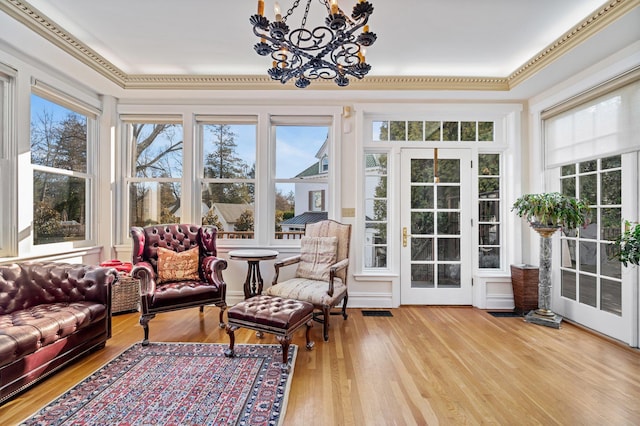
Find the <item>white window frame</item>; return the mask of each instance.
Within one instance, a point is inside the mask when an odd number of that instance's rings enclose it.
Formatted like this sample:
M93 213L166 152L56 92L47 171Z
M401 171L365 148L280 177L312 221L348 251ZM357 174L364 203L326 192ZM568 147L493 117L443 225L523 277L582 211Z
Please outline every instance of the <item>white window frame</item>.
M20 172L19 206L30 206L30 209L21 209L20 218L33 224L33 171L55 172L65 175L86 179L86 226L85 239L81 240L34 245L33 231L30 227L30 234L26 244L21 244L18 255L22 257L28 257L43 256L71 252L80 248L94 247L96 243L97 167L97 145L99 138L99 126L98 119L101 113L100 102L96 99L81 95L77 96L69 94L76 91L71 89L67 91L45 82L39 79L33 78L29 97L33 94L82 115L86 117L87 123L87 172L75 172L31 164L30 158L24 162L30 166L24 168L25 173ZM29 117L31 114L31 107L29 107Z
M15 177L16 159L15 131L16 127L15 118L15 79L18 71L0 63L0 182L0 200L17 200L17 185ZM17 203L3 203L0 213L0 258L17 256Z
M196 129L196 153L195 158L199 159L196 169L197 175L196 180L200 183L193 189L194 201L197 203L193 210L197 213L202 199L202 192L205 186L211 183L233 183L250 184L254 185L254 237L240 240L228 239L218 239L218 245L224 245L237 243L244 244L250 244L255 243L257 236L257 199L258 195L257 190L257 178L260 168L264 168L264 163L258 156L258 124L259 120L257 115L236 115L232 116L220 115L196 115L195 119ZM256 143L255 178L234 178L230 179L208 178L204 178L204 141L203 126L208 125L256 125ZM201 220L196 222L201 224Z
M335 109L331 109L332 114L322 113L322 111L310 115L288 114L272 114L269 118L269 151L271 156L269 165L270 220L267 219L268 240L270 245L277 246L292 246L299 247L300 239L281 240L275 238L275 197L274 197L276 185L280 183L294 183L304 181L298 178L276 179L275 173L276 167L276 126L327 126L329 133L328 137L327 156L330 166L328 172L318 171L327 174L327 179L321 182L327 184L324 200L329 219L341 220L339 200L340 188L335 182L339 182L340 168L339 155L335 155L338 150L340 138L340 113ZM307 203L306 199L299 202Z
M510 217L508 207L510 200L515 200L521 185L521 181L511 182L506 178L520 160L520 114L522 110L522 104L423 104L412 106L401 104L385 103L387 104L357 104L353 107L356 112L356 154L359 158L355 175L358 189L356 202L357 210L364 207L363 191L364 185L363 157L365 152L389 150L388 167L388 190L395 194L401 190L398 174L400 149L404 147L419 147L417 142L380 141L374 140L372 133L372 121L474 121L479 122L494 121L494 141L456 142L456 148L471 148L474 153L472 161L477 162L477 154L496 153L501 155L501 191L504 202L500 205L502 218L501 223L503 236L509 234L509 239L501 238L501 269L479 269L477 252L473 258L473 274L508 275L508 265L521 257L521 250L519 246L520 231L515 220ZM399 272L400 264L398 244L401 238L399 229L400 211L399 201L390 196L388 208L388 245L387 268L364 268L364 258L362 253L357 253L354 275L363 277L359 279L394 278ZM362 215L356 215L354 239L364 240L365 225ZM472 244L477 247L478 243L477 225L478 221L478 209L476 204L472 212L474 226ZM477 200L477 173L474 172L472 183L472 197ZM438 142L425 141L420 143L420 148L434 148ZM399 301L399 294L394 294ZM506 229L513 230L508 234Z
M275 196L275 140L272 127L272 117L276 117L277 122L298 125L316 125L320 116L323 124L331 121L331 134L328 149L330 168L328 176L329 192L326 202L329 207L327 217L341 221L340 160L340 149L342 137L342 108L333 106L297 106L293 107L236 105L190 105L182 106L171 105L119 104L117 110L120 118L118 134L122 142L119 146L126 141L126 121L135 121L135 117L179 117L183 126L184 150L182 186L182 203L185 207L182 220L192 223L200 223L192 212L199 211L201 197L203 169L202 160L202 139L198 134L198 121L206 121L211 118L218 119L247 121L249 116L253 120L257 119L257 136L255 190L254 240L217 240L218 251L223 253L230 249L240 247L261 247L278 246L281 252L296 251L299 247L299 240L286 242L275 240ZM116 220L117 238L123 250L130 249L127 184L125 179L130 162L128 147L116 147L117 164L115 174L121 177L116 199L120 201Z
M185 127L181 114L120 114L122 145L124 148L121 152L121 159L120 168L122 180L122 187L120 199L122 208L119 213L120 217L119 222L124 226L120 226L120 237L123 242L130 240L130 229L132 225L129 220L130 203L129 194L129 185L133 183L156 183L179 182L181 186L181 206L188 206L188 197L185 197L185 169L187 164L187 146L192 144L186 143ZM183 133L183 166L182 175L177 178L140 178L135 176L134 164L135 148L132 144L130 134L132 124L181 124ZM190 208L184 208L181 220L185 223L190 223L185 217L189 218Z

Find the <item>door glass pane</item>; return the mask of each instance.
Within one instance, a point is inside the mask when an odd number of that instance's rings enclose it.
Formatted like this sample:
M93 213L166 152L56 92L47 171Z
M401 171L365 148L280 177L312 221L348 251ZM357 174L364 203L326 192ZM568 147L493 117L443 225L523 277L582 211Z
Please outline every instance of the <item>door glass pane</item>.
M411 186L411 208L416 209L429 209L433 208L433 186Z
M434 165L433 159L411 159L411 182L416 183L433 182L434 178L433 163Z
M617 204L621 204L621 173L620 169L615 171L607 172L601 174L601 204L606 205Z
M461 140L464 141L476 141L476 122L461 122Z
M596 307L597 300L596 285L596 279L595 277L583 274L580 274L579 289L579 301L584 304L591 306Z
M603 279L601 281L601 309L619 316L622 314L621 303L621 284L620 282Z
M434 277L434 265L430 264L411 264L411 288L435 288Z
M590 175L580 176L580 185L578 197L579 198L585 201L589 204L595 204L597 200L596 196L597 190L597 175L594 174Z
M458 288L461 286L460 281L460 264L438 264L438 288Z
M596 269L597 257L596 258L597 243L593 242L581 241L579 246L580 254L580 270L595 273Z
M460 212L438 212L438 234L443 235L460 235L460 222L459 224Z
M606 243L600 243L601 250L600 263L600 274L607 277L621 279L622 277L622 266L621 262L613 257L616 251L615 245Z
M458 209L460 206L460 186L437 186L438 208L441 209Z
M561 292L562 296L568 298L572 300L576 300L576 273L571 271L563 270L561 278Z
M460 161L457 159L440 159L438 163L438 175L440 179L440 183L460 183Z
M413 237L411 240L411 260L420 261L433 261L433 246L434 238L427 238Z
M460 261L460 240L457 238L438 238L438 261Z
M434 216L432 212L411 212L411 234L434 234Z
M569 178L565 178L561 180L561 193L566 196L573 197L575 197L576 191L575 183L576 181L575 177L571 177Z
M576 241L568 239L563 239L561 243L562 251L562 267L574 269L576 268Z

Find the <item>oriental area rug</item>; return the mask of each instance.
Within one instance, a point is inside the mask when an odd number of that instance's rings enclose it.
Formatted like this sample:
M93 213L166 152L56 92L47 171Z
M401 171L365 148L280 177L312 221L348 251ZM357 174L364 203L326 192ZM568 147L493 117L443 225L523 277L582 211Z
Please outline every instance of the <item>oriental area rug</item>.
M21 424L28 425L279 425L283 421L298 347L292 344L289 349L289 362L292 368L289 374L281 369L282 350L280 345L235 345L236 356L232 358L225 357L224 352L228 345L197 343L150 343L149 346L134 345Z

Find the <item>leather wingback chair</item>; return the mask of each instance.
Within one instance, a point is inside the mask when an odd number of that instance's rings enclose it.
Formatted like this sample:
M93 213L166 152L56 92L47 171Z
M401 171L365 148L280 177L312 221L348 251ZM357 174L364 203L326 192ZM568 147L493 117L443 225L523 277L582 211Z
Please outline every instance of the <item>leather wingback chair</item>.
M200 312L204 311L204 305L215 305L220 307L220 327L224 327L223 315L226 308L226 286L221 271L227 268L226 260L217 258L216 239L218 230L214 227L185 224L164 224L144 227L131 227L131 234L133 241L132 268L131 275L140 280L141 314L140 323L144 330L143 346L149 344L149 332L148 323L158 313L200 306ZM179 275L171 278L172 269L180 267L179 256L185 255L187 251L198 247L197 272L185 278ZM171 250L162 252L163 266L168 273L159 272L159 253L161 248ZM172 256L179 261L174 261L165 255ZM161 275L170 275L168 280Z
M351 229L351 225L342 223L332 220L324 220L319 222L306 225L304 238L301 242L301 254L274 262L275 274L272 286L266 290L264 294L285 298L306 301L313 304L315 308L314 320L323 323L323 332L324 342L329 340L330 314L342 314L343 318L347 319L346 309L348 300L347 285ZM298 265L294 278L279 282L280 269L290 265ZM331 238L331 254L327 249L317 249L321 243L317 239L326 239ZM299 266L305 262L316 270L311 272L306 268ZM341 312L330 311L342 302ZM312 242L308 247L305 240L316 239L315 247ZM326 260L326 264L322 265L322 259Z

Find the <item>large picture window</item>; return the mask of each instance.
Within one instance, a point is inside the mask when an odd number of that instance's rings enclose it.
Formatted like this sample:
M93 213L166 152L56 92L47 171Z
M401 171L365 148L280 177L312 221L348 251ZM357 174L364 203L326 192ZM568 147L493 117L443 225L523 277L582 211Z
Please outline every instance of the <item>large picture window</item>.
M233 239L255 239L255 184L256 162L256 123L214 122L208 123L201 123L199 127L203 146L203 178L201 206L202 224L217 226L218 238Z
M31 161L33 172L33 245L88 240L90 230L88 226L93 176L88 163L88 127L92 119L63 105L32 93L31 100Z
M329 125L294 125L278 124L274 126L276 162L275 175L275 239L299 239L304 233L306 224L320 221L328 218L328 207L329 193L328 174L331 167L328 154L329 148Z
M129 196L129 226L146 226L155 224L180 222L182 217L181 206L183 163L183 134L182 125L176 121L168 120L162 122L149 120L127 123L128 146L131 154L126 185Z

